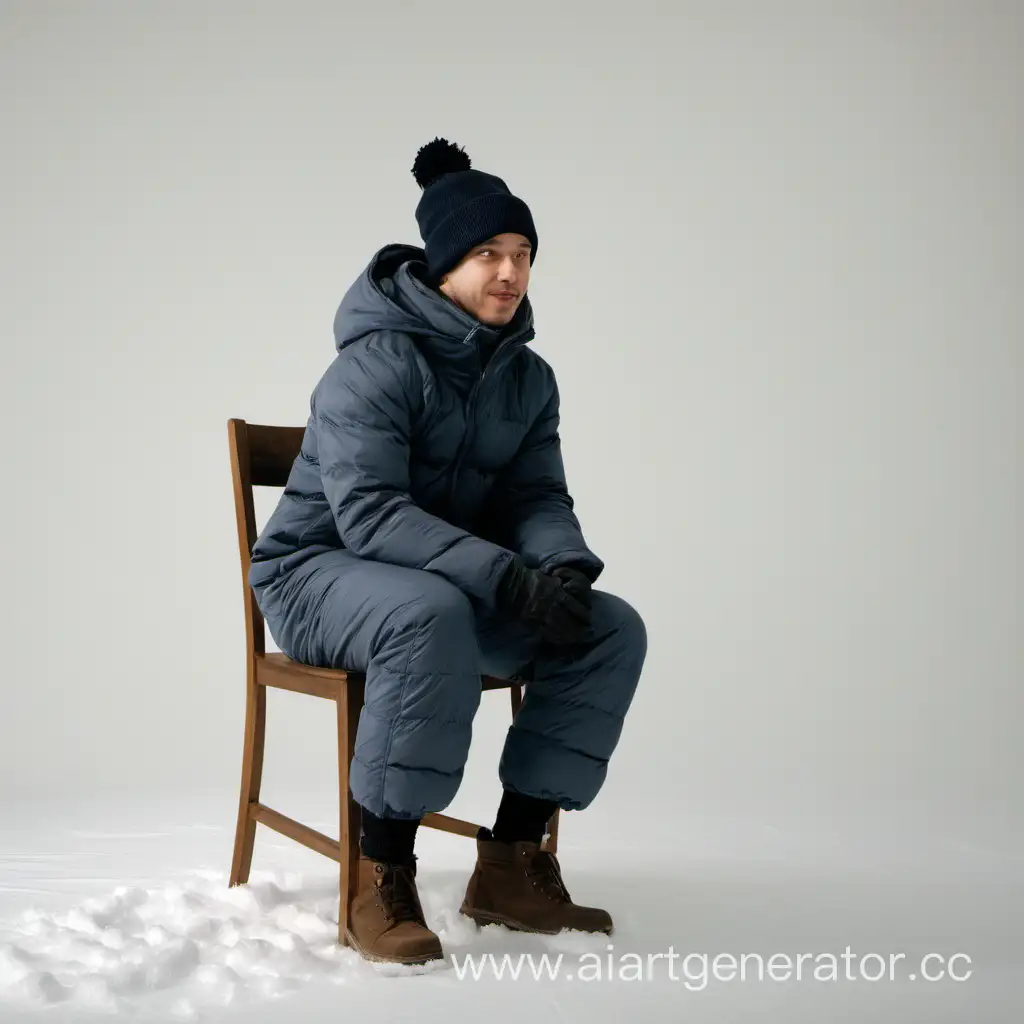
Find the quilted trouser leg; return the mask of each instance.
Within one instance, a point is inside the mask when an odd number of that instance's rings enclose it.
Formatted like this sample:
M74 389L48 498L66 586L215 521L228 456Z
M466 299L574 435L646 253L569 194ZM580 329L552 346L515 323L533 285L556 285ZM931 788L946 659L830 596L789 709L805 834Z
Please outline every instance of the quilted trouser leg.
M640 676L647 649L646 627L640 615L624 600L606 592L594 590L591 636L579 645L557 647L530 640L530 631L517 623L492 622L479 633L484 672L508 676L524 665L527 651L532 660L525 670L527 681L523 703L507 735L498 771L504 788L556 802L564 810L581 810L591 803L605 780L609 760L617 745Z
M472 723L481 699L480 664L473 607L463 592L434 573L358 559L340 550L314 559L295 570L261 599L271 632L283 652L306 664L345 668L366 673L365 702L359 720L350 775L351 794L356 801L377 816L412 818L447 807L460 786L470 746Z

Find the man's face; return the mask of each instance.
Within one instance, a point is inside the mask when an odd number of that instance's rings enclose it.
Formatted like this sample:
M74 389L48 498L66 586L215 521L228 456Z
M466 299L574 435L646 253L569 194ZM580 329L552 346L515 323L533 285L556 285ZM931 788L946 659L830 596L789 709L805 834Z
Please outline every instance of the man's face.
M503 326L512 319L526 292L530 271L531 246L526 237L516 233L502 233L472 248L455 268L448 272L438 289L457 305L483 323L493 326Z

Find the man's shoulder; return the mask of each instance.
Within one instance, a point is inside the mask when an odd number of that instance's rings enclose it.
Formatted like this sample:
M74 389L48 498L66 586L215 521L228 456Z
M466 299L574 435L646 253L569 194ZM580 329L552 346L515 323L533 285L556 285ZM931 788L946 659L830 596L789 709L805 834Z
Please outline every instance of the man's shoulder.
M533 381L553 386L556 378L553 366L535 350L528 346L523 346L520 351L519 359L520 365L520 374L530 377Z
M344 375L351 372L369 372L375 375L399 374L404 377L417 376L422 373L423 367L422 353L411 335L400 330L381 328L369 331L360 337L344 345L337 353L328 371Z
M518 372L520 390L529 400L530 404L538 409L543 408L558 391L556 374L552 365L538 353L529 347L524 347L520 353Z
M369 330L358 338L344 344L337 352L335 363L342 362L351 359L360 360L368 357L374 360L386 363L394 362L404 364L415 358L419 350L413 337L408 332L392 328L383 327Z
M388 391L399 390L412 394L423 388L425 369L420 352L413 339L403 332L389 329L373 330L342 346L324 372L316 387L317 391L338 387L364 389L369 392L370 386Z

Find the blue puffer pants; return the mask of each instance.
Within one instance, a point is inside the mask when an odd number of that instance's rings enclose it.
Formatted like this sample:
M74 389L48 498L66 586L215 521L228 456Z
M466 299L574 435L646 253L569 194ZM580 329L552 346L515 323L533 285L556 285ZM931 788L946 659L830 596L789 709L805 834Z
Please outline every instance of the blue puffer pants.
M601 788L647 655L646 628L639 614L622 598L594 589L591 638L570 648L543 644L534 627L506 617L480 616L462 591L435 573L362 559L340 549L318 555L256 593L269 630L279 649L298 662L366 673L365 702L359 721L350 776L352 798L375 815L409 819L445 809L460 786L470 746L472 723L481 699L480 676L526 677L524 701L507 734L498 770L504 788L553 801L566 810L586 809Z

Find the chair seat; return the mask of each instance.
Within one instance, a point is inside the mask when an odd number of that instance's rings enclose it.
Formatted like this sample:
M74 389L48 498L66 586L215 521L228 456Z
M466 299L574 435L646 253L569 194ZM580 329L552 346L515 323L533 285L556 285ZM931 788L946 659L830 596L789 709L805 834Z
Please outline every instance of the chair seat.
M255 656L256 684L273 687L336 700L349 679L360 675L345 670L307 665L295 661L283 653L275 652Z
M331 680L335 682L344 682L351 675L355 674L346 670L320 666L312 666L295 661L283 653L273 652L258 657L266 663L273 666L272 671L281 671L304 677L316 677Z
M312 666L297 662L281 652L256 655L256 684L289 690L336 700L346 682L365 679L363 674L340 669ZM507 688L520 685L519 680L488 676L482 676L482 690L489 690Z

